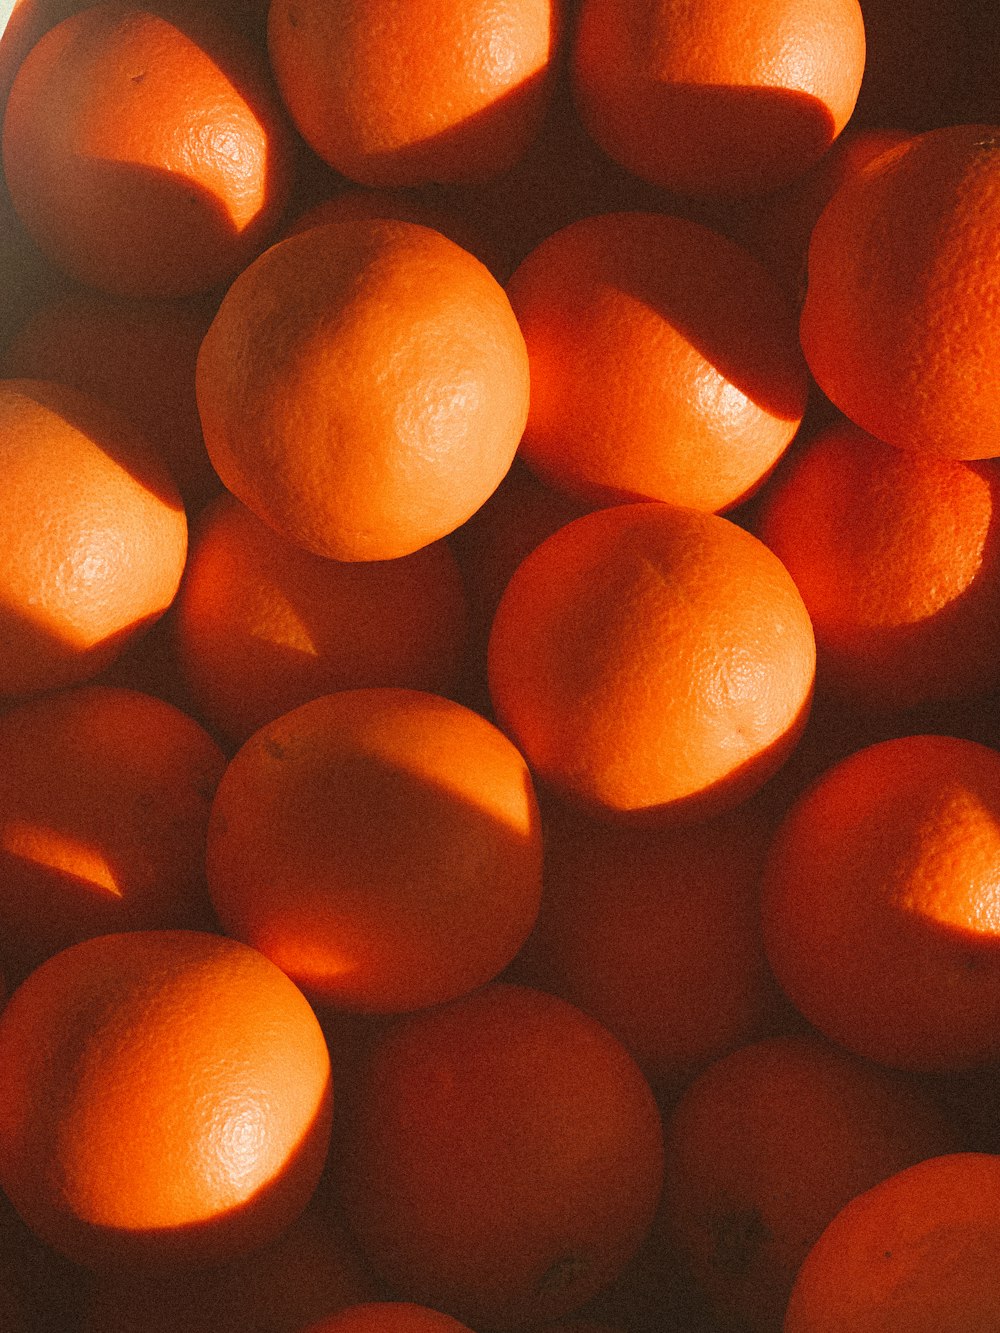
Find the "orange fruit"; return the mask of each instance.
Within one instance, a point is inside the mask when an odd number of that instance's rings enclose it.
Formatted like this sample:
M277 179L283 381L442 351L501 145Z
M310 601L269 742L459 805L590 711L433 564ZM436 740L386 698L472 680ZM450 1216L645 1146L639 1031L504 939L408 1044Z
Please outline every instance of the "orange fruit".
M992 371L1000 350L993 313L1000 289L996 263L998 210L1000 206L1000 128L978 125L953 125L911 137L847 180L826 206L811 235L808 258L808 284L800 328L803 351L817 383L834 404L861 428L892 445L962 459L1000 456L1000 394Z
M396 1301L367 1303L346 1308L309 1326L301 1333L471 1333L465 1325L445 1314L413 1303Z
M376 1298L377 1292L357 1249L344 1224L315 1196L302 1214L272 1242L223 1265L156 1274L137 1272L107 1274L100 1277L86 1297L80 1333L298 1333L305 1324L341 1307Z
M134 5L110 0L64 18L35 43L14 78L3 124L3 164L14 207L43 251L73 278L112 293L133 296L181 296L207 290L230 279L264 246L283 206L288 189L289 133L270 92L260 58L232 28L193 6L175 5L169 18Z
M248 267L230 287L201 347L196 372L197 396L208 453L224 483L251 510L290 540L318 554L342 560L380 560L406 555L457 528L488 498L510 466L527 417L528 367L523 338L503 289L477 259L432 229L408 222L372 220L315 227L279 242Z
M173 618L179 664L197 711L222 734L242 744L256 729L312 698L346 688L397 685L447 694L455 688L463 666L466 635L466 600L461 575L451 551L441 540L396 560L346 563L329 560L289 543L229 495L222 496L202 516L196 530Z
M740 502L769 473L797 430L805 408L807 383L791 306L770 277L745 249L697 223L659 213L609 213L576 222L545 239L518 267L506 286L527 345L531 379L530 408L519 455L549 484L591 504L652 498L714 512Z
M544 891L538 921L514 965L517 979L563 997L603 1023L631 1053L659 1093L683 1086L700 1067L772 1028L780 1013L776 989L765 958L759 920L762 865L769 829L744 808L696 825L653 831L619 829L558 808L548 810L544 826Z
M936 699L974 697L1000 684L996 645L1000 629L1000 465L993 461L975 463L896 449L877 440L849 422L842 421L823 430L788 459L785 469L763 498L757 532L790 571L809 611L818 643L818 685L870 706L907 707Z
M53 955L21 983L0 1017L0 1055L5 1073L0 1100L0 1185L32 1229L52 1247L83 1265L112 1270L131 1266L221 1261L273 1241L303 1210L319 1178L328 1145L332 1096L328 1051L318 1023L303 995L283 973L259 953L229 938L195 931L138 931L97 936Z
M663 1131L649 1087L628 1054L602 1026L562 1000L522 987L495 983L444 1006L397 1020L376 1040L359 1076L341 1155L347 1217L372 1263L400 1296L439 1308L478 1329L518 1327L571 1313L609 1282L624 1266L649 1229L660 1187Z
M778 1331L797 1270L826 1225L852 1197L912 1163L957 1148L957 1139L944 1113L920 1097L902 1078L853 1058L815 1035L777 1037L748 1045L713 1064L689 1085L665 1124L666 1160L661 1237L680 1251L719 1318L756 1333Z
M141 434L160 451L187 505L199 507L221 487L204 448L194 391L194 375L198 349L210 321L209 311L192 303L131 301L75 291L36 308L9 343L2 367L8 377L40 379L66 384L110 404L133 422Z
M204 877L205 840L211 801L226 764L221 750L193 719L161 700L129 690L84 685L33 700L0 714L0 929L4 962L22 973L66 945L89 936L124 930L178 927L211 929L214 921Z
M440 1003L486 982L510 962L536 919L541 885L541 838L535 797L523 758L506 737L480 715L439 696L413 690L382 688L345 691L308 702L257 731L232 760L217 791L209 823L207 869L211 897L226 931L258 948L289 974L315 1001L361 1011L391 1012Z
M497 715L542 782L603 817L648 821L698 817L741 801L776 771L793 746L809 711L816 650L807 612L786 568L759 540L724 517L650 501L610 508L576 518L543 542L519 565L502 598L491 631L488 662L490 689Z
M42 381L10 380L0 383L0 469L3 473L5 502L0 520L0 698L24 695L89 679L109 664L142 629L164 613L176 594L186 557L187 523L176 487L157 453L114 410L68 387Z
M583 123L603 149L636 175L681 193L736 195L767 191L793 180L820 158L846 124L857 101L865 62L864 22L858 0L772 0L749 7L740 0L583 0L572 56L576 103Z
M558 33L558 0L422 0L417 4L385 3L381 0L344 0L333 7L319 0L274 0L268 14L268 49L279 88L298 130L314 152L344 176L368 185L413 186L426 182L466 181L497 174L521 155L537 132L547 101Z
M777 831L766 870L763 909L765 947L778 981L809 1022L847 1049L884 1064L917 1070L961 1069L996 1060L1000 1046L1000 952L994 888L1000 868L1000 752L975 742L946 736L914 735L873 744L834 764L794 804Z
M784 1333L891 1333L904 1328L910 1333L990 1333L996 1326L996 1292L992 1269L1000 1242L1000 1157L987 1154L957 1153L939 1156L909 1167L850 1201L824 1231L801 1268L785 1316Z
M853 129L849 127L811 169L783 188L757 201L748 225L748 247L780 281L787 292L800 304L806 285L806 260L811 232L823 209L839 188L856 173L863 170L880 155L911 138L909 131L891 128Z

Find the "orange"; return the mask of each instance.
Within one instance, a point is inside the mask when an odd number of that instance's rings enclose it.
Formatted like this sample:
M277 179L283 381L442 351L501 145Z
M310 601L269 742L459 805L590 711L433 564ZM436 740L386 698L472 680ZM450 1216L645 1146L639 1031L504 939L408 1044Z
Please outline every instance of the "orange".
M164 613L176 594L186 557L187 523L177 490L161 459L124 419L103 404L63 385L31 380L0 381L0 468L4 477L4 504L0 522L0 698L23 695L89 679L109 664L142 629Z
M204 852L210 805L226 761L215 742L188 716L157 698L123 689L84 685L33 700L0 715L0 929L3 959L17 971L25 971L66 945L89 936L124 930L176 927L211 928L214 922L204 877Z
M1000 934L995 889L1000 868L1000 752L975 742L946 736L914 735L873 744L834 764L797 800L777 831L766 872L763 911L765 946L779 983L810 1022L845 1048L888 1065L917 1070L953 1070L994 1061L1000 1051Z
M808 284L800 328L803 351L817 383L836 406L857 425L892 445L962 459L1000 456L1000 392L993 372L1000 349L994 311L1000 295L997 236L1000 207L1000 128L957 124L914 136L851 177L827 204L813 231L808 254Z
M970 462L896 449L843 420L821 432L790 457L782 474L763 498L757 531L790 571L810 613L817 640L819 685L869 706L906 707L937 699L975 697L1000 685L996 645L1000 630L1000 465L996 461Z
M194 391L194 375L198 349L211 318L210 311L195 303L130 301L75 291L41 306L26 320L8 346L3 363L5 376L61 382L106 402L130 419L143 436L160 451L188 507L199 507L221 487L204 448Z
M142 1265L218 1262L273 1241L303 1210L319 1178L329 1139L332 1091L327 1047L314 1014L296 986L262 955L231 939L195 931L138 931L97 936L59 952L36 969L14 993L0 1017L0 1057L5 1073L0 1100L0 1184L31 1228L57 1250L83 1265L112 1270Z
M906 130L887 128L853 129L849 127L811 169L783 188L757 201L748 225L750 249L781 282L786 291L800 304L806 288L806 260L811 232L823 209L841 185L886 151L906 141L911 135Z
M344 691L308 702L257 731L232 760L217 790L209 824L207 871L212 900L227 932L258 948L288 973L315 1001L361 1011L390 1012L435 1004L462 994L491 979L514 957L536 918L541 886L541 838L535 797L523 758L506 737L482 717L447 699L419 691L383 688Z
M957 1153L939 1156L909 1167L850 1201L825 1230L800 1270L785 1317L784 1333L892 1333L905 1328L908 1333L991 1333L996 1327L997 1312L994 1262L1000 1242L1000 1157L987 1154Z
M524 987L495 983L447 1005L395 1021L376 1042L359 1074L354 1111L341 1151L347 1216L371 1262L400 1296L446 1311L476 1329L517 1328L571 1313L603 1287L624 1267L650 1226L661 1182L662 1130L654 1099L636 1065L606 1029L564 1001Z
M227 494L206 510L195 532L173 619L180 668L198 712L224 736L241 743L260 727L310 699L344 688L397 685L449 694L456 686L463 666L466 635L466 600L461 575L450 549L440 541L395 560L346 563L328 560L289 543Z
M852 1197L907 1166L958 1146L946 1115L918 1095L903 1079L853 1058L815 1035L779 1037L748 1045L713 1064L689 1085L666 1123L666 1164L661 1236L664 1244L678 1247L719 1319L756 1333L778 1331L798 1267L827 1224Z
M375 1286L346 1228L315 1195L307 1208L283 1233L269 1244L221 1265L157 1274L130 1272L102 1276L87 1295L80 1333L297 1333L306 1323L343 1306L376 1299Z
M497 174L521 155L537 132L547 102L558 35L558 0L427 0L406 4L393 0L343 0L333 5L317 0L274 0L268 14L268 47L278 86L300 134L319 156L347 178L369 185L412 186L431 181L466 181Z
M572 56L576 104L585 126L604 150L636 175L681 193L736 195L767 191L793 180L820 158L846 124L857 100L865 62L864 22L858 0L773 0L748 6L741 0L583 0Z
M347 1308L310 1325L301 1333L472 1333L465 1325L447 1315L413 1303L396 1301L368 1303Z
M797 431L806 404L807 376L798 346L793 309L767 273L743 248L697 223L661 214L628 212L599 215L572 224L544 240L517 268L506 287L528 349L532 397L520 455L548 483L592 504L651 498L713 511L736 504L762 482Z
M235 496L285 537L317 554L342 560L380 560L407 555L457 528L488 498L509 468L527 418L528 366L523 337L503 290L481 262L436 231L417 224L376 219L315 227L277 243L241 274L229 289L202 345L197 364L196 389L205 440L215 468Z
M287 127L275 105L259 58L234 30L193 6L174 6L170 19L133 5L112 0L64 18L33 46L14 79L3 124L3 163L14 207L43 251L73 278L112 293L134 296L179 296L205 291L232 278L266 243L287 195L290 147Z
M603 1023L631 1053L658 1092L670 1092L686 1083L701 1066L773 1028L779 1011L776 989L765 959L759 919L762 866L769 830L746 806L732 813L695 825L656 831L621 830L557 808L546 811L544 891L538 922L514 965L518 979L563 997Z
M774 773L793 747L808 712L814 675L815 647L809 616L787 570L762 542L727 519L659 502L608 508L577 518L540 544L518 567L501 600L491 631L488 662L490 689L498 719L522 750L539 780L602 817L652 821L701 816L740 802Z

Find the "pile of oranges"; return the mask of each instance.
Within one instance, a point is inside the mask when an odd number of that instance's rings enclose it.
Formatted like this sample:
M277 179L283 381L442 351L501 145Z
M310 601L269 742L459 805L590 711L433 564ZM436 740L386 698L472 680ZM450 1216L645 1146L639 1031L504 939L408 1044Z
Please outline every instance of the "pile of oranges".
M48 1333L995 1333L1000 1327L1000 100L1000 23L971 0L16 0L0 46L0 1332Z

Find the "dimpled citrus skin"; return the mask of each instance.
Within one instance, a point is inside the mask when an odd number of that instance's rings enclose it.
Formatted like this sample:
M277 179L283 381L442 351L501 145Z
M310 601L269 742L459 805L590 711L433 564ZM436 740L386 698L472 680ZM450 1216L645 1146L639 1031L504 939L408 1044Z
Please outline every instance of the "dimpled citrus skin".
M231 761L217 792L209 822L207 868L211 896L224 927L271 957L317 1002L368 1012L394 1012L442 1002L487 982L512 960L535 920L541 891L541 828L534 792L524 759L506 736L480 715L450 700L420 691L386 687L343 691L308 702L257 731Z
M778 830L769 855L762 906L765 947L778 982L809 1021L837 1043L862 1056L898 1068L929 1071L971 1068L996 1059L1000 1044L1000 900L1000 753L987 745L943 735L911 735L870 745L833 764L793 805Z
M268 48L278 84L300 133L319 156L344 175L363 184L402 186L481 179L501 173L523 153L537 132L548 100L559 18L557 0L338 0L274 0L268 15Z
M1000 295L998 224L1000 216L1000 128L984 125L954 125L916 135L850 178L828 203L811 234L808 259L808 285L800 323L802 347L817 384L846 416L874 436L897 446L966 460L1000 456L1000 396L994 371L1000 351L995 308Z
M910 1333L992 1333L996 1326L995 1258L1000 1242L1000 1157L983 1153L953 1153L931 1158L908 1168L852 1199L820 1236L800 1270L785 1316L784 1333L894 1333L905 1328Z
M142 627L163 614L175 596L187 554L187 521L177 490L162 461L125 420L93 399L67 387L41 381L0 381L0 469L4 478L4 505L0 520L0 697L22 695L86 680L108 666Z
M194 931L138 931L94 937L55 954L20 985L0 1017L0 1045L5 1077L0 1097L0 1184L35 1233L79 1264L107 1269L149 1264L223 1260L275 1238L305 1207L319 1176L328 1146L332 1105L329 1058L321 1028L304 997L284 974L257 952L222 936Z
M848 121L860 90L865 54L863 17L857 0L772 0L747 6L742 0L583 0L572 58L576 103L584 125L605 151L636 175L681 194L740 194L767 191L794 179L820 157Z
M808 380L798 344L793 308L770 277L746 250L702 225L678 217L626 211L586 218L551 235L518 266L506 287L527 343L531 377L530 412L519 454L548 484L591 504L652 498L715 512L745 499L771 470L799 427L805 406Z
M518 568L507 587L492 626L488 655L489 688L497 714L540 779L602 817L654 821L703 815L739 802L776 770L794 744L809 708L815 665L815 645L809 617L787 570L763 543L723 517L655 502L603 509L570 522L534 550Z
M288 131L252 50L233 29L194 7L177 6L172 19L113 0L81 10L50 29L29 52L14 81L3 124L3 163L16 211L42 250L71 277L115 294L157 297L180 296L206 291L239 271L265 243L283 207L288 187Z
M523 337L503 290L481 262L433 229L410 223L374 219L315 227L279 242L246 269L229 289L201 347L195 386L206 444L222 482L249 508L289 539L320 555L342 560L390 559L410 553L456 529L487 499L508 470L523 430L528 408L528 366Z
M389 1301L352 1306L308 1326L302 1333L471 1333L467 1326L445 1314L413 1303Z

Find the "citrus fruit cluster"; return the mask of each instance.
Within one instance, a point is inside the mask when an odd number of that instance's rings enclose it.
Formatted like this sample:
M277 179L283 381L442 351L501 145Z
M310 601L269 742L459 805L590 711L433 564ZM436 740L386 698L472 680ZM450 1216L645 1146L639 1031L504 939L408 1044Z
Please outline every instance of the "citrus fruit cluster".
M1000 522L1000 21L969 0L15 0L0 38L0 1331L28 1333L997 1333L1000 1323Z

